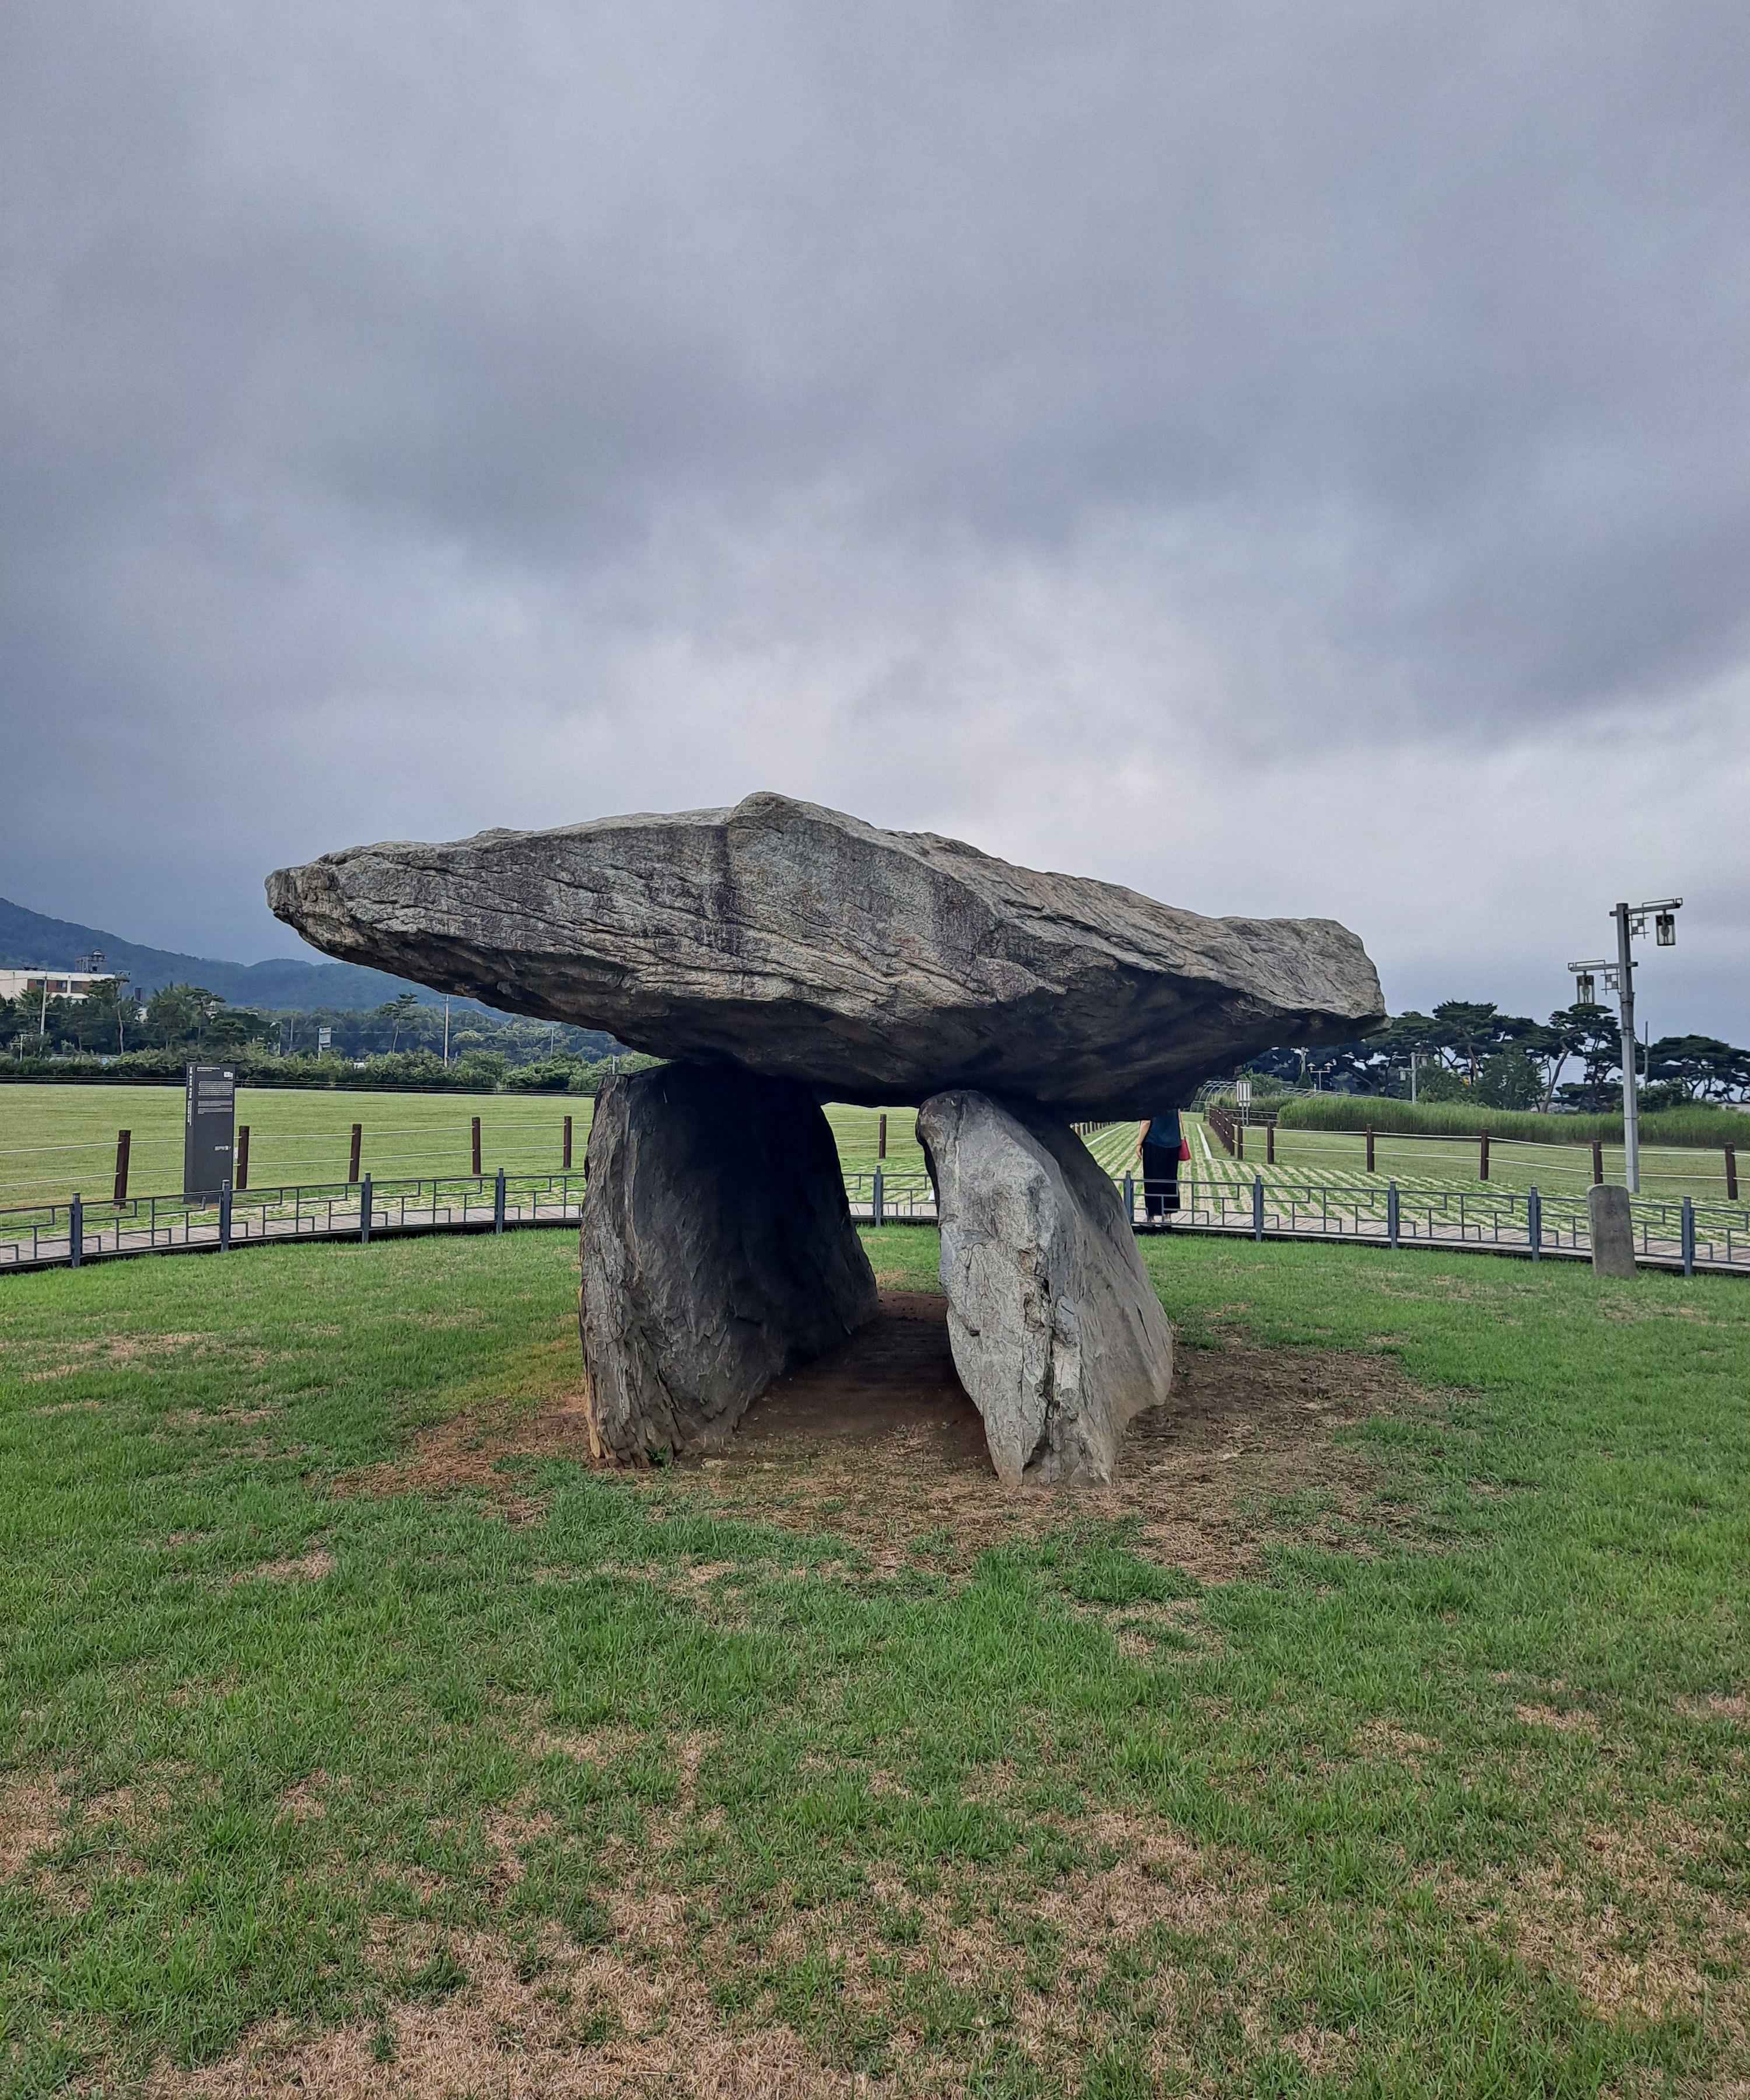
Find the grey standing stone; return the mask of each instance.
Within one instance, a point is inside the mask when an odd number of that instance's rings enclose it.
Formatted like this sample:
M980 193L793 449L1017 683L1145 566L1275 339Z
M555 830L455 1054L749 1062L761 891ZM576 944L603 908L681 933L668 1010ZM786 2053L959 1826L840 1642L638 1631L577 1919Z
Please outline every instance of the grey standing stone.
M1624 1187L1594 1184L1588 1191L1588 1208L1593 1266L1596 1273L1615 1277L1633 1277L1638 1273L1629 1193Z
M1060 1482L1085 1487L1109 1484L1126 1423L1169 1396L1174 1359L1171 1330L1148 1279L1116 1189L1073 1131L1032 1107L954 1089L924 1102L917 1123L937 1185L941 1238L941 1276L949 1300L950 1343L960 1379L982 1416L994 1469L1007 1486Z
M773 1378L842 1341L875 1313L878 1292L870 1264L850 1220L836 1149L821 1108L800 1087L734 1070L674 1065L611 1082L598 1100L588 1145L588 1191L581 1231L580 1323L593 1452L624 1461L717 1448Z
M1384 1019L1380 985L1358 938L1332 920L1204 917L1100 880L1019 868L948 837L884 831L821 806L762 792L729 810L613 817L534 834L500 829L452 844L363 845L275 873L267 884L271 908L324 951L509 1010L611 1030L622 1043L663 1057L742 1066L819 1088L824 1098L889 1107L960 1087L1038 1101L1063 1117L1148 1115L1269 1045L1354 1040Z

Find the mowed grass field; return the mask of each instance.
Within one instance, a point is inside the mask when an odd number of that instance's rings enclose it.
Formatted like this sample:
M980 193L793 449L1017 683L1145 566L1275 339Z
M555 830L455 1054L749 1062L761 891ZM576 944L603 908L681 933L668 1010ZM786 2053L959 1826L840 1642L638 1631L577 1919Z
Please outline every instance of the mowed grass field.
M471 1118L480 1116L483 1171L557 1172L563 1158L562 1121L572 1117L574 1167L582 1169L593 1105L589 1099L549 1095L439 1095L241 1088L236 1121L250 1127L251 1187L342 1181L347 1174L351 1124L362 1126L361 1167L379 1179L469 1173ZM134 1194L176 1193L181 1187L183 1095L179 1088L0 1085L0 1209L111 1193L117 1130L131 1130L130 1189ZM1245 1160L1230 1158L1201 1118L1186 1117L1194 1156L1186 1172L1198 1178L1366 1184L1364 1138L1348 1132L1279 1131L1275 1168L1267 1164L1263 1129L1248 1132ZM893 1177L923 1176L914 1108L871 1109L833 1105L826 1110L846 1173L867 1175L880 1163ZM1376 1185L1395 1177L1404 1187L1480 1189L1475 1141L1381 1136L1376 1139ZM1549 1194L1581 1194L1590 1179L1589 1149L1496 1144L1492 1148L1490 1185L1517 1192L1535 1185ZM1723 1203L1727 1197L1722 1154L1648 1152L1642 1185L1646 1194ZM1107 1123L1087 1140L1100 1162L1117 1176L1135 1165L1137 1124ZM1606 1148L1607 1178L1622 1179L1620 1149ZM879 1119L887 1117L887 1156L879 1158ZM1750 1156L1740 1193L1750 1199Z
M0 2091L228 2094L823 2094L1551 2096L1732 2093L1750 2074L1750 1293L1731 1283L1243 1242L1153 1240L1144 1250L1181 1341L1173 1405L1133 1425L1117 1493L1003 1498L972 1444L923 1418L743 1436L722 1460L628 1475L581 1464L571 1234L489 1238L287 1249L15 1277L0 1284ZM893 1228L867 1242L889 1287L933 1289L934 1234Z
M351 1125L362 1126L361 1168L379 1177L470 1172L472 1117L481 1117L483 1171L557 1171L562 1164L563 1118L574 1118L574 1162L580 1171L593 1102L561 1096L425 1094L242 1088L237 1092L236 1123L250 1127L249 1181L252 1188L344 1180L347 1176ZM75 1189L89 1198L112 1193L117 1132L131 1132L130 1186L135 1194L177 1193L183 1185L183 1095L180 1086L0 1085L0 1206L65 1200Z
M563 1118L573 1118L573 1167L581 1171L593 1103L588 1099L553 1095L479 1095L244 1088L238 1091L236 1122L251 1128L249 1179L252 1188L343 1180L348 1171L351 1124L362 1126L361 1169L379 1177L467 1174L471 1169L471 1118L481 1118L483 1171L558 1171L562 1160ZM182 1188L183 1096L181 1088L27 1084L0 1085L0 1207L108 1196L112 1191L117 1132L131 1132L130 1187L134 1194L176 1193ZM834 1105L827 1111L848 1171L868 1172L878 1163L879 1110ZM888 1110L888 1171L923 1173L914 1109Z
M1279 1128L1273 1168L1267 1162L1267 1131L1260 1125L1245 1130L1244 1161L1230 1157L1202 1118L1185 1118L1206 1136L1210 1158L1206 1165L1194 1138L1195 1167L1186 1171L1249 1180L1255 1172L1272 1179L1367 1183L1365 1133ZM1426 1138L1381 1132L1376 1135L1374 1184L1395 1178L1404 1188L1481 1189L1479 1146L1474 1138ZM1491 1146L1488 1186L1520 1193L1534 1185L1546 1194L1582 1196L1593 1179L1589 1145L1537 1145L1495 1139ZM1724 1151L1666 1147L1643 1149L1642 1186L1645 1196L1725 1204L1728 1198ZM1605 1179L1620 1186L1625 1178L1622 1148L1607 1145L1602 1154ZM1750 1117L1747 1119L1739 1201L1750 1200Z

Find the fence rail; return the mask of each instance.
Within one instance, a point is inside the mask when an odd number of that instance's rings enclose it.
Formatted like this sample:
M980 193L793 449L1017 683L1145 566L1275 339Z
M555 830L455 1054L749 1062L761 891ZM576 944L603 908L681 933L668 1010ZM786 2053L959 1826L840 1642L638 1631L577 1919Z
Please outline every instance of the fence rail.
M156 1195L33 1206L0 1211L0 1270L72 1265L107 1258L158 1252L225 1250L250 1243L311 1238L356 1238L430 1231L503 1230L517 1225L575 1223L580 1218L585 1177L580 1172L509 1174L500 1169L494 1174L377 1179L231 1191L213 1201Z
M1623 1180L1624 1157L1620 1140L1518 1137L1489 1132L1412 1132L1362 1127L1351 1130L1285 1124L1267 1112L1242 1117L1218 1101L1204 1111L1207 1128L1230 1158L1272 1166L1294 1155L1316 1154L1322 1163L1375 1174L1382 1152L1405 1178L1417 1173L1417 1148L1427 1148L1428 1171L1449 1177L1467 1171L1480 1182L1490 1182L1505 1167L1510 1181L1533 1172L1585 1186ZM1642 1180L1686 1184L1692 1190L1718 1191L1733 1205L1740 1200L1739 1148L1733 1143L1704 1146L1642 1145L1640 1154Z
M582 1172L509 1173L377 1179L231 1191L214 1202L153 1195L0 1209L0 1273L40 1269L152 1253L215 1251L281 1241L330 1240L576 1224L581 1217L586 1184ZM1142 1182L1131 1173L1112 1177L1133 1229L1367 1243L1391 1247L1490 1251L1535 1259L1589 1257L1589 1230L1585 1197L1494 1187L1439 1189L1277 1176L1180 1177L1174 1211L1152 1218ZM1647 1265L1750 1276L1750 1207L1683 1199L1636 1198L1630 1204L1638 1256ZM935 1189L925 1172L847 1171L845 1192L853 1218L874 1225L936 1223Z

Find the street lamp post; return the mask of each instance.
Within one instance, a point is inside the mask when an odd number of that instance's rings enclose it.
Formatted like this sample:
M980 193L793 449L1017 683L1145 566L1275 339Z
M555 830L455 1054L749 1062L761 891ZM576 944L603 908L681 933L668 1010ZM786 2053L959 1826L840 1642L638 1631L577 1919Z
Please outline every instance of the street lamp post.
M1567 966L1576 980L1576 995L1581 1003L1592 1003L1597 972L1603 972L1607 989L1618 994L1621 1042L1626 1186L1632 1195L1640 1193L1638 1099L1632 938L1645 935L1648 917L1654 919L1657 946L1675 946L1675 912L1682 907L1681 898L1632 904L1620 901L1611 908L1617 935L1617 955L1614 963L1602 958L1572 963Z

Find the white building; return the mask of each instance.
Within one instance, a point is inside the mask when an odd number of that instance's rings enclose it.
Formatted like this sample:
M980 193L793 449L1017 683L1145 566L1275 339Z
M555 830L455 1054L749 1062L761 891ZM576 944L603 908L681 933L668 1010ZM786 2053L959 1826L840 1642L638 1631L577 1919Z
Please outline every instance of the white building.
M48 998L82 999L89 995L93 986L112 982L117 973L46 969L40 968L34 969L0 968L0 997L14 1000L24 995L42 998L46 984Z

